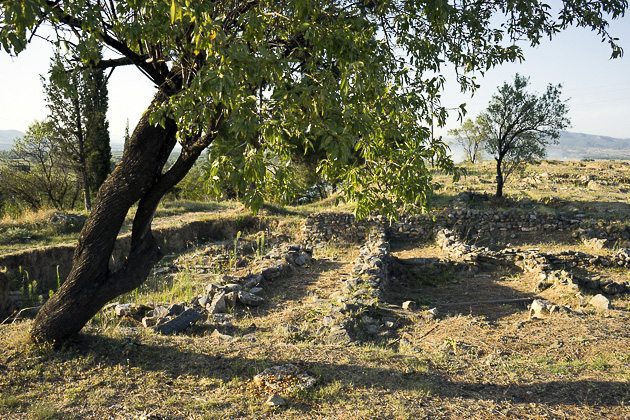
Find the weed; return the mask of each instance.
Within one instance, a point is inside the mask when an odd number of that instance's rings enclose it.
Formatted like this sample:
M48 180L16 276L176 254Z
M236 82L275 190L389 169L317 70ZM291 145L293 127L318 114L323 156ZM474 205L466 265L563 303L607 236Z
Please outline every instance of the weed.
M0 396L0 410L4 411L13 412L21 410L23 406L23 401L19 397L3 393Z
M47 402L40 401L31 405L28 409L27 414L28 418L35 420L62 420L65 416L61 412L57 410L55 406Z
M256 242L256 258L260 260L261 259L263 258L264 254L265 240L265 236L264 232L261 232L258 236Z
M238 231L236 236L233 242L233 249L229 257L229 270L231 271L235 268L238 252L238 243L242 235L242 231Z

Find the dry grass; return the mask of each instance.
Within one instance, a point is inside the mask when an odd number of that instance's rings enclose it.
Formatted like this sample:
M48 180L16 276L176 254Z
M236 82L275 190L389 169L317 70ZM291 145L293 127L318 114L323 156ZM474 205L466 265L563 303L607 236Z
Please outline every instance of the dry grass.
M292 275L265 284L265 306L236 310L224 321L202 321L180 336L164 337L145 330L134 321L114 319L102 313L59 352L27 342L30 321L0 326L0 419L103 419L303 418L482 419L621 419L630 417L630 298L625 295L612 297L613 310L606 314L598 314L586 304L590 293L583 291L580 296L558 287L534 293L535 277L516 270L483 267L478 273L444 269L439 275L413 272L401 276L381 309L399 325L395 337L348 345L327 344L322 335L322 320L332 311L331 297L340 291L358 253L358 246L326 245L315 249L315 260L310 266L296 269ZM244 267L218 266L212 273L194 267L210 265L210 255L201 248L178 257L178 263L189 268L176 276L150 279L146 287L124 299L149 303L189 297L221 273L238 274L256 270L259 258L244 245L257 239L243 236L238 254L247 262ZM253 377L268 367L291 362L318 381L313 389L302 391L286 387L280 394L289 404L284 407L270 407L264 403L273 391L254 385ZM443 306L449 303L537 296L572 308L541 319L531 319L525 304ZM595 253L580 243L541 237L520 240L518 247L539 247L544 253L570 249ZM445 257L441 250L433 244L393 244L393 253L400 259ZM412 299L427 308L437 306L439 313L435 320L417 313L390 312L387 307ZM630 278L624 269L589 269L589 275L625 283ZM277 235L289 244L298 224L291 212ZM596 196L581 196L567 206L587 202L601 212ZM443 188L453 196L461 186ZM543 193L524 189L527 198ZM212 334L215 330L233 338L225 339ZM572 171L582 167L573 164L563 170ZM544 205L531 197L535 207Z

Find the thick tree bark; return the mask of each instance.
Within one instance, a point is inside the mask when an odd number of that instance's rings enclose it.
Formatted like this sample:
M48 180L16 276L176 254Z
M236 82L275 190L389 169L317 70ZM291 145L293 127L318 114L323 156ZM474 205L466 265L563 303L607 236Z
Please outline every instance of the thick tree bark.
M151 231L152 220L161 198L186 175L203 150L214 140L222 117L220 109L216 109L216 118L205 132L185 141L178 159L169 170L163 173L163 169L175 145L177 128L174 121L168 119L163 127L149 125L149 111L144 114L129 141L120 163L99 189L91 212L80 235L73 259L73 264L70 274L57 293L43 306L35 320L30 336L36 341L52 343L57 346L76 333L109 301L120 295L133 290L143 283L152 268L162 255ZM117 235L129 209L135 203L139 203L133 222L130 252L124 265L117 272L110 272L109 263ZM158 92L153 102L152 107L167 99L167 95Z
M73 258L73 264L70 274L57 293L44 305L36 318L30 336L36 341L52 343L58 345L79 331L108 301L139 286L148 275L152 267L162 256L151 232L150 227L154 212L161 197L187 173L185 168L162 175L163 168L176 143L176 124L168 119L164 127L150 125L147 111L140 121L119 164L109 178L104 182L95 199L93 209L82 230ZM134 220L130 253L123 267L112 274L109 269L110 259L118 233L130 207L139 200L140 204ZM158 93L152 104L163 102L165 94ZM192 166L194 159L187 165Z

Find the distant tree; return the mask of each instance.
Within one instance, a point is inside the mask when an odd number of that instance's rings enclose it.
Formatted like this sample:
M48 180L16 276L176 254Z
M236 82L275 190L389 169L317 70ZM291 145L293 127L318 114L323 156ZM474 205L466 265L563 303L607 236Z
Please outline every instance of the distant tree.
M125 130L123 138L123 151L127 149L127 146L130 138L129 125L129 119L127 119L126 123Z
M15 201L21 202L33 210L38 210L43 207L49 206L59 210L74 207L78 198L79 186L77 177L64 158L50 124L46 122L36 121L28 127L26 135L15 142L9 154L11 158L0 170L0 191L3 196L9 196Z
M61 151L77 173L82 182L85 210L91 210L91 193L98 189L109 173L110 169L111 152L106 114L108 105L106 81L102 70L90 69L83 69L57 53L51 60L48 82L44 81L44 90L49 111L49 120L56 134L56 138Z
M453 129L449 131L449 134L455 136L456 142L463 147L466 161L470 162L474 164L481 160L481 152L484 146L485 142L484 134L480 132L479 125L474 123L471 119L467 119L459 129Z
M547 144L556 142L562 130L569 126L570 122L566 116L568 112L568 108L565 102L560 99L562 85L553 86L549 84L545 93L539 96L526 91L529 79L516 73L513 84L504 83L493 96L487 109L479 115L476 121L476 125L479 131L487 140L485 148L496 159L496 197L502 197L504 184L508 177L523 165L537 159L545 157Z
M108 176L111 170L111 149L109 131L109 123L106 116L108 109L108 97L107 80L103 70L89 67L81 71L84 85L83 99L85 110L86 142L87 155L86 164L90 188L92 192L96 192Z

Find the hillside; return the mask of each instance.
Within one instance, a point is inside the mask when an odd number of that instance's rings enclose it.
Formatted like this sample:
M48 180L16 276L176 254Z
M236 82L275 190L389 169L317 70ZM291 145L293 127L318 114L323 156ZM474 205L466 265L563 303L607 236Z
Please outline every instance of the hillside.
M17 130L0 130L0 151L9 150L12 145L14 140L26 134Z
M548 146L548 153L546 158L556 160L606 159L630 159L630 138L623 139L582 133L563 132L557 144ZM450 147L455 160L459 161L463 160L463 150L455 141L453 137L445 137L446 140Z
M587 158L596 159L630 159L630 138L623 139L579 133L563 132L558 144L548 147L548 156L550 159L567 160L571 160Z
M580 133L563 132L558 144L549 146L548 151L548 159L560 160L603 159L630 159L630 138L623 139L603 136ZM17 130L0 130L0 151L5 151L10 149L15 139L25 134ZM463 160L463 152L460 146L456 144L454 139L450 137L445 138L450 146L454 157L457 162ZM123 151L123 143L111 142L112 151Z

